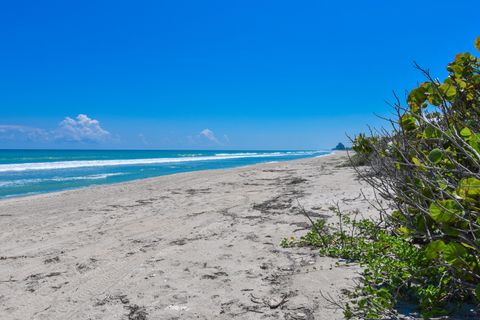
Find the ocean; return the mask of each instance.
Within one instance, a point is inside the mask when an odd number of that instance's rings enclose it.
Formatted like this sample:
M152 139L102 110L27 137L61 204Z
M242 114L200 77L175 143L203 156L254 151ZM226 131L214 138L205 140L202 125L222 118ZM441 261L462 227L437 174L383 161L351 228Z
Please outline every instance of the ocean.
M0 198L4 198L21 196L72 189L96 185L116 183L183 172L212 169L231 168L261 163L285 161L319 156L331 153L327 151L289 151L283 150L269 151L253 150L249 151L175 150L0 150Z

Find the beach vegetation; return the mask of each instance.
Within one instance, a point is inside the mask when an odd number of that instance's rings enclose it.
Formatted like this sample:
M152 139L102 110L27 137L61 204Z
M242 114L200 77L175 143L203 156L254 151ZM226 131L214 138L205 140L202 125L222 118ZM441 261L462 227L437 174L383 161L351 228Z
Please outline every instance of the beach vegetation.
M429 71L416 65L426 80L408 93L405 104L397 95L393 104L396 116L386 121L389 127L371 131L369 135L361 134L353 139L352 147L356 154L367 166L353 165L361 179L369 184L380 198L387 201L388 207L378 205L381 218L378 223L372 221L351 219L345 215L339 215L340 222L336 229L327 225L325 221L315 223L310 232L299 240L291 240L283 245L313 245L319 247L321 254L357 262L363 266L362 280L357 289L350 293L351 302L344 308L347 318L375 319L396 318L399 303L412 303L422 317L428 318L453 314L466 305L478 310L480 303L480 58L467 52L458 54L447 67L448 76L442 81L432 76ZM475 42L476 49L480 51L480 36Z
M307 246L317 247L321 256L331 257L340 259L339 264L359 264L362 268L360 283L351 290L344 291L348 299L347 303L342 303L329 296L325 297L331 302L344 310L344 314L347 319L399 319L399 314L407 310L415 310L408 315L416 315L427 318L445 315L454 312L462 305L448 302L450 289L454 289L458 293L455 281L448 274L446 268L431 264L428 254L419 246L413 243L408 236L392 233L384 223L369 219L357 219L358 212L347 214L333 207L337 219L333 222L328 223L326 219L317 220L308 233L298 239L294 237L286 238L280 243L284 247Z
M413 273L410 282L416 282L418 292L431 298L419 300L422 312L430 316L434 313L450 312L449 306L468 302L478 305L480 296L480 59L468 52L458 54L447 67L448 76L442 81L432 76L429 71L417 65L417 69L423 74L426 80L408 94L405 106L398 97L393 104L397 117L389 120L389 129L379 130L367 137L363 135L357 136L353 143L354 150L370 160L367 169L357 170L361 178L374 188L379 195L390 203L390 208L381 211L385 224L384 228L392 236L413 245L420 260L414 259L419 265L423 265L434 271ZM474 43L479 52L480 37Z

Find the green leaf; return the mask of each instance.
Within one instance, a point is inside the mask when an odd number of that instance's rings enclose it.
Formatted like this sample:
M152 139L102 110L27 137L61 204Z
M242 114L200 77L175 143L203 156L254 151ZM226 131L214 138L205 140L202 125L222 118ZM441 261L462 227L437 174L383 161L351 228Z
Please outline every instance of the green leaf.
M475 138L471 138L468 140L468 144L478 152L480 152L480 146L478 142L479 139L478 139L477 135L472 136Z
M475 295L478 301L480 301L480 284L478 284L475 289Z
M400 123L402 127L405 131L411 131L415 129L416 129L417 126L415 117L413 115L409 114L406 114L402 116L400 120L401 120Z
M412 163L416 165L417 166L421 166L422 164L418 158L414 157L412 157Z
M425 88L420 86L420 87L413 89L408 96L407 101L410 106L412 112L414 113L418 113L421 109L422 108L424 103L427 98L426 93L425 95L426 90Z
M480 180L474 177L469 177L471 178L466 178L461 180L457 189L456 190L457 195L464 199L467 198L476 198L480 196Z
M474 43L475 48L479 51L480 51L480 36L478 37L477 37Z
M441 225L441 230L447 235L448 235L452 237L458 237L459 233L460 234L459 230L448 226L449 225L443 225L442 227Z
M412 233L412 232L413 231L408 228L404 226L403 226L399 228L398 227L397 232L400 234L404 235L408 235Z
M439 88L443 93L447 99L448 100L452 100L456 95L456 90L455 86L452 85L447 83L445 83L441 85L440 84Z
M431 125L429 125L425 128L424 133L424 137L427 138L437 138L441 137L441 132L435 128Z
M421 84L421 87L425 88L425 94L429 103L433 105L438 106L442 103L442 98L440 94L439 93L439 89L435 83L431 82L425 82Z
M456 77L460 77L462 76L464 71L464 67L460 65L455 63L452 63L448 65L447 69L449 72L453 72Z
M459 204L453 200L443 200L438 202L438 204L434 202L430 204L429 210L431 218L435 221L441 223L449 223L454 222L458 220L457 215L461 216L463 212L463 208Z
M468 253L465 247L460 244L455 242L450 242L452 243L447 244L443 250L443 254L446 261L451 264L462 263L465 259Z
M429 152L429 154L428 157L431 162L436 164L436 163L440 162L443 158L443 153L440 149L436 148Z
M430 242L425 248L425 253L426 257L430 259L434 259L438 258L439 254L442 253L445 247L445 244L443 240L437 240Z
M460 131L460 135L465 138L467 138L471 137L473 133L472 132L469 128L466 127L464 128Z
M467 83L461 79L460 78L456 78L455 81L460 87L460 88L465 89L467 85Z

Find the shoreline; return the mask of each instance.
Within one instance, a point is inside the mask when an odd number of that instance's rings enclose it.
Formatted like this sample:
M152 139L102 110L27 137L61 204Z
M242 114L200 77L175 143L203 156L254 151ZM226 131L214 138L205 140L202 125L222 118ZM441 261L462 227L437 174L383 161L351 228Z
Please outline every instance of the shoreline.
M207 171L212 171L231 170L251 167L261 165L275 164L279 163L288 162L292 162L324 157L335 155L336 152L342 154L347 152L343 151L330 151L330 153L325 154L313 157L304 158L300 159L288 160L283 160L268 162L264 162L233 167L226 168L210 169L204 169L175 173L171 173L157 176L134 179L126 181L117 182L101 184L94 184L87 186L74 187L67 189L26 194L9 196L5 197L0 197L0 203L4 201L28 197L33 197L53 194L60 193L68 192L93 188L100 188L115 185L132 183L146 181L146 180L162 178L162 177L192 173Z
M314 219L332 216L329 207L336 201L344 202L343 209L358 209L365 214L372 211L367 202L359 197L361 186L351 168L337 166L345 160L345 154L338 153L333 155L237 168L197 171L121 183L4 200L0 202L1 220L5 231L0 234L0 318L5 319L232 319L343 319L342 311L335 309L322 297L323 293L341 300L341 290L352 286L359 268L352 265L336 265L336 259L318 257L317 250L310 248L280 248L282 238L304 235L310 226L298 207L297 200Z

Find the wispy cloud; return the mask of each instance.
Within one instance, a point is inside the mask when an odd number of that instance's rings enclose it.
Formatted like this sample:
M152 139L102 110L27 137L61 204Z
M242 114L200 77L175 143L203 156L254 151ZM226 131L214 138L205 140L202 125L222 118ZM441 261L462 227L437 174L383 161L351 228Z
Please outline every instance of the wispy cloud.
M230 144L230 140L228 136L225 134L224 133L223 138L226 144Z
M0 125L0 141L25 141L42 143L41 142L57 141L78 142L100 142L105 141L111 138L111 133L102 128L99 121L88 117L87 115L80 114L74 119L69 117L65 117L54 130L48 130L40 128L18 125Z
M216 144L220 145L221 143L217 138L212 130L211 130L207 128L205 129L203 129L200 133L200 137L206 138L208 140Z
M205 128L195 137L190 137L192 136L187 137L190 143L195 145L202 146L225 146L230 144L230 141L227 135L224 135L219 138L211 129L207 128Z
M31 127L19 125L0 125L0 140L4 140L13 141L17 140L24 141L43 141L49 139L49 134L46 130L38 128Z

